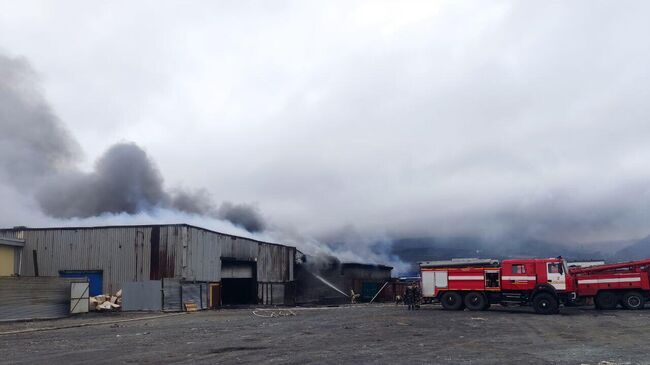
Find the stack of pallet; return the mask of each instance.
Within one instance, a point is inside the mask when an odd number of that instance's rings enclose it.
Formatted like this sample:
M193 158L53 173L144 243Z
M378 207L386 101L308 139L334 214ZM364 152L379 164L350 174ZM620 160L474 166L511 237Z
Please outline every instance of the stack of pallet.
M122 300L122 290L120 289L115 295L105 294L90 297L90 310L101 311L119 310L121 308Z

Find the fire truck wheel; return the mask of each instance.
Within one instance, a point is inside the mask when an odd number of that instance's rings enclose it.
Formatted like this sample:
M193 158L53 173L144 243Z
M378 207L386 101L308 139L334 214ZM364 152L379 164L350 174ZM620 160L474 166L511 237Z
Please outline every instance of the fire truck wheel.
M443 294L441 299L441 303L444 309L451 310L463 310L463 298L459 293L451 291L452 292L447 292Z
M595 305L597 309L606 310L611 310L616 309L618 302L618 298L616 293L606 291L602 291L597 294L595 301Z
M539 314L553 314L557 313L559 308L559 304L557 298L551 294L546 292L542 292L535 295L532 302L534 311Z
M484 310L487 301L485 297L482 293L478 292L471 292L466 295L464 299L464 303L467 309L471 311L477 311Z
M630 310L634 310L643 309L645 304L644 300L643 295L637 292L632 291L624 294L622 299L622 303L623 307Z

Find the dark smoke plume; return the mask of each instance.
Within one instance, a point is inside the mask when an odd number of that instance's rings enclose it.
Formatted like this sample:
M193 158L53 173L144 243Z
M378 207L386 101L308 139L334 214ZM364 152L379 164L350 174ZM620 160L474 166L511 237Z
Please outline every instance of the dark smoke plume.
M89 217L99 215L103 213L124 213L133 214L156 207L162 207L167 205L168 197L163 188L163 179L154 164L140 147L132 143L121 143L111 146L96 163L95 171L87 174L77 172L52 176L37 194L38 201L46 214L57 218Z
M0 55L0 178L5 181L22 190L32 188L38 179L52 173L72 166L77 159L80 149L78 145L55 115L42 96L37 84L37 75L23 58L10 58Z
M227 202L217 207L205 189L191 192L180 189L169 192L164 188L164 181L155 163L142 148L133 143L118 143L110 147L95 163L94 171L87 173L79 170L76 165L80 152L78 144L55 115L40 93L35 73L24 59L13 59L0 55L0 170L0 178L16 189L34 195L43 212L54 218L82 218L98 216L107 213L121 213L134 214L159 208L171 209L187 213L204 215L226 220L251 232L259 232L265 229L264 219L254 206Z
M247 204L235 204L228 202L224 202L220 207L218 213L220 218L227 220L246 229L248 232L259 232L265 230L265 223L257 207Z
M172 195L171 200L171 204L174 209L184 212L209 216L229 221L234 224L243 228L250 232L261 232L267 227L264 219L256 206L248 204L235 204L228 201L222 203L217 210L209 193L205 190L199 190L192 192L181 190L176 190Z

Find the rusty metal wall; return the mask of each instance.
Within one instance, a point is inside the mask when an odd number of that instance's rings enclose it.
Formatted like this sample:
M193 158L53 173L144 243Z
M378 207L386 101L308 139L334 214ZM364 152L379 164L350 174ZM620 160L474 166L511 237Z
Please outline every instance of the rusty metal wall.
M186 266L182 267L185 279L190 280L218 282L221 278L221 259L225 258L241 261L255 261L257 265L257 282L285 282L293 280L293 267L296 249L294 247L271 244L209 231L190 226L187 230L187 241Z
M187 280L208 281L220 281L222 246L222 242L221 235L211 232L192 227L189 227L185 233L186 238L185 263L181 259L180 265L183 275ZM183 253L183 247L179 247L178 251L182 259Z
M263 282L285 282L293 280L293 268L295 252L295 248L286 246L267 244L259 244L259 247L257 261L257 267L258 281Z

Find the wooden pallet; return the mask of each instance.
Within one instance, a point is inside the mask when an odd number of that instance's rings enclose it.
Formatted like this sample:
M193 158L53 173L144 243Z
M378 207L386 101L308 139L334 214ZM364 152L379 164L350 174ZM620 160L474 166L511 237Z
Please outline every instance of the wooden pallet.
M198 311L198 307L196 303L192 302L185 302L184 304L186 313L187 312L194 312Z

